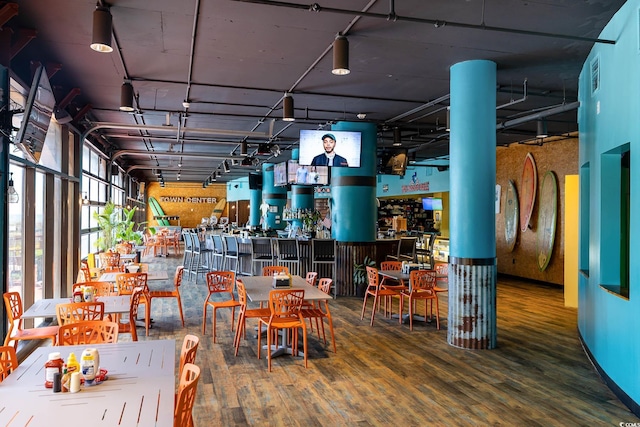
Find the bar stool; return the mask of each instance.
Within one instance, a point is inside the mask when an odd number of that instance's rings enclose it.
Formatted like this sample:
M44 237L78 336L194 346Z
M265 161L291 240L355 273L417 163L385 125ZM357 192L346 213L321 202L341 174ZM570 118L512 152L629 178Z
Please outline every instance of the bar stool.
M271 238L265 237L253 237L251 240L251 270L253 275L256 275L254 268L255 263L259 263L260 271L264 265L274 265L274 259L273 244Z
M214 251L211 249L207 249L204 242L201 241L198 232L190 232L193 246L193 260L191 264L191 269L190 274L195 275L195 283L197 283L198 275L201 273L207 273L209 270L209 255Z
M184 273L190 274L191 268L191 264L193 256L193 246L191 237L191 233L189 229L183 229L182 233L185 244L185 246L182 265L184 266Z
M222 270L224 265L225 257L225 251L223 237L219 234L213 234L212 236L214 249L212 254L213 256L212 269L218 270Z
M299 275L300 269L300 255L299 244L297 239L282 238L274 239L276 246L276 252L277 264L280 265L288 266L292 274Z
M225 234L222 236L224 243L225 250L224 253L224 260L222 270L227 270L234 271L237 276L239 269L239 257L238 244L235 236ZM233 259L235 263L233 270L226 264Z

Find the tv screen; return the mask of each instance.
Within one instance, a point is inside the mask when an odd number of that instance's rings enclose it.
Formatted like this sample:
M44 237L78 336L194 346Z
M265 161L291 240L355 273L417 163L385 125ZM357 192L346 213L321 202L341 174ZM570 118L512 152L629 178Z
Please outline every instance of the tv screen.
M16 137L15 144L24 154L26 158L34 163L38 163L40 159L46 136L55 104L55 99L44 66L39 66L35 74L25 106L23 120Z
M381 161L380 170L381 174L397 175L404 176L405 174L408 163L408 149L397 148L399 149L387 149L383 151L380 157Z
M299 163L304 166L322 166L345 167L360 167L361 159L361 132L343 131L305 130L300 130L299 153Z
M288 184L287 177L287 161L281 162L274 165L274 186L285 186Z
M329 185L329 166L306 166L300 165L298 161L294 160L289 160L288 165L288 181L290 184L307 185Z
M440 198L434 198L430 197L428 198L424 198L422 199L423 209L428 211L439 210L443 210L442 203L442 199Z
M248 177L249 187L250 190L261 190L262 188L262 174L253 173L249 173Z

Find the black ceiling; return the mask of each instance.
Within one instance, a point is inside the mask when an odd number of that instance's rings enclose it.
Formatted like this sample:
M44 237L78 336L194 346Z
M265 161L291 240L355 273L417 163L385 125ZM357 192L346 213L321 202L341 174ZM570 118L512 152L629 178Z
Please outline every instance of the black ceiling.
M536 141L536 118L546 117L549 135L564 135L577 131L576 110L578 73L599 32L625 1L571 0L401 0L395 1L329 0L318 4L249 0L114 0L108 3L113 19L113 53L99 53L90 49L94 0L20 0L18 13L4 24L13 29L13 46L19 46L30 28L37 31L36 36L12 57L11 67L22 81L30 82L33 61L60 68L50 79L58 102L71 99L65 108L75 120L73 124L83 131L103 122L136 125L129 129L102 128L91 133L90 138L140 180L156 180L153 169L162 169L165 181L176 181L180 170L181 181L204 182L227 156L232 169L221 180L235 179L253 169L230 159L242 159L241 142L247 142L248 155L256 152L260 143L274 142L283 150L278 158L255 154L260 161L278 162L290 157L290 148L295 147L300 129L318 129L340 120L357 121L359 113L378 125L378 147L391 146L395 127L400 129L402 142L420 159L447 158L448 134L445 130L449 88L449 67L464 60L483 59L497 62L497 144ZM332 42L339 31L349 37L351 74L343 76L332 75ZM131 80L136 94L135 113L120 112L120 87L125 79ZM289 91L294 98L296 122L282 121L282 96ZM67 97L77 87L80 94Z

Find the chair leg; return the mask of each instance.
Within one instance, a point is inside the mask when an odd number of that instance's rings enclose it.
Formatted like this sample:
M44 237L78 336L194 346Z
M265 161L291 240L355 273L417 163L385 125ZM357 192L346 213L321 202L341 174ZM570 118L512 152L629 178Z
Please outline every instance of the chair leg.
M205 301L203 312L203 317L202 330L202 334L205 335L206 333L206 326L207 308L207 301Z
M184 321L183 309L181 301L181 297L179 293L178 292L176 299L177 297L177 302L181 319L182 325L184 329L185 324Z
M373 326L375 314L375 308L379 302L379 298L377 294L374 298L374 306L373 304L374 309L372 310L372 314L371 319L370 326Z
M212 316L213 330L213 343L216 343L216 319L217 315L216 311L217 309L214 305L213 310Z
M363 299L363 304L361 316L361 320L363 320L365 312L367 299L368 295L368 293L365 293L364 300Z

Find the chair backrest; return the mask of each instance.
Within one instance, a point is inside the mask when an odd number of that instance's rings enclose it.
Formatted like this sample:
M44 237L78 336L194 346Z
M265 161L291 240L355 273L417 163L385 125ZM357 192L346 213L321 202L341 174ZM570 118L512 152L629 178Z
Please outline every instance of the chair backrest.
M402 268L402 262L400 261L382 261L380 264L380 270L396 271L400 271Z
M192 243L191 234L190 230L186 229L182 229L182 233L185 244L185 249L188 253L192 251Z
M90 286L94 288L96 296L114 296L119 295L115 288L113 282L102 282L94 281L89 283L87 282L80 282L72 284L72 293L84 286Z
M180 379L176 398L176 402L174 416L174 426L187 427L193 427L193 423L192 412L195 400L197 385L200 375L200 371L199 367L190 363L186 363L180 375Z
M200 339L196 336L191 334L187 334L184 338L182 347L180 355L180 359L179 374L181 374L184 368L184 365L188 363L195 364L196 355L199 344Z
M312 239L312 262L335 262L335 246L336 244L334 239Z
M215 293L219 293L228 292L231 296L232 300L234 297L233 292L235 281L235 272L231 271L213 271L206 274L207 285L209 290L209 294Z
M233 256L237 256L238 252L238 245L236 237L231 235L224 235L223 237L226 249L226 255Z
M379 278L378 269L374 267L366 266L365 266L367 274L368 283L368 287L370 291L375 291L376 293L379 287Z
M197 231L195 232L191 232L192 250L193 252L198 253L201 251L202 247L202 242L201 242L199 233Z
M115 248L117 253L122 254L129 254L133 252L133 246L131 243L125 242L123 243L118 243Z
M18 330L21 326L22 322L21 317L23 313L23 309L21 297L18 292L7 292L3 294L3 297L6 309L10 328L13 326L14 321L17 321ZM7 335L12 331L8 331Z
M56 310L58 325L62 326L71 323L76 323L80 321L95 320L104 320L104 302L80 302L78 303L65 303L56 305Z
M120 263L120 253L116 252L103 252L99 254L101 263L101 267L106 268L115 268L119 267Z
M317 272L307 272L306 277L306 282L315 287L318 274Z
M412 293L420 293L424 295L430 295L435 297L435 292L433 288L436 286L436 281L437 275L435 270L413 270L410 274L410 288Z
M276 289L269 292L269 306L271 314L271 318L280 317L286 318L293 317L299 317L300 311L304 301L304 289Z
M267 258L273 258L273 246L272 239L268 237L253 237L250 239L251 243L251 252L252 258L260 258L258 257Z
M219 234L213 234L212 237L213 238L214 252L218 254L223 254L224 252L224 245L222 236Z
M18 367L18 362L16 354L15 348L11 346L0 346L0 383L15 369Z
M325 293L329 295L331 294L331 288L333 280L330 278L321 278L319 281L318 285L318 289Z
M70 323L60 326L58 333L58 338L57 345L75 345L88 344L113 343L117 342L119 327L117 323L103 320L87 320L74 323Z
M435 270L438 275L444 276L448 275L448 264L442 263L436 263L434 267Z
M182 282L184 271L184 266L181 265L176 268L176 271L174 277L174 284L176 288L180 287Z
M238 296L238 300L241 305L242 306L246 306L248 302L245 285L244 284L240 278L236 282L236 287Z
M91 273L90 269L87 262L85 261L81 261L81 273L84 282L89 282L92 280Z
M139 273L123 273L116 275L116 282L118 291L120 295L131 295L135 287L143 287L145 290L148 289L147 282L147 273L137 272Z
M400 260L400 257L415 259L416 247L417 237L401 237L398 247L398 257Z
M296 260L300 258L299 243L297 239L283 238L276 239L277 257L283 259Z
M262 268L262 276L272 276L276 274L282 274L280 273L289 274L289 270L287 266L266 266Z

